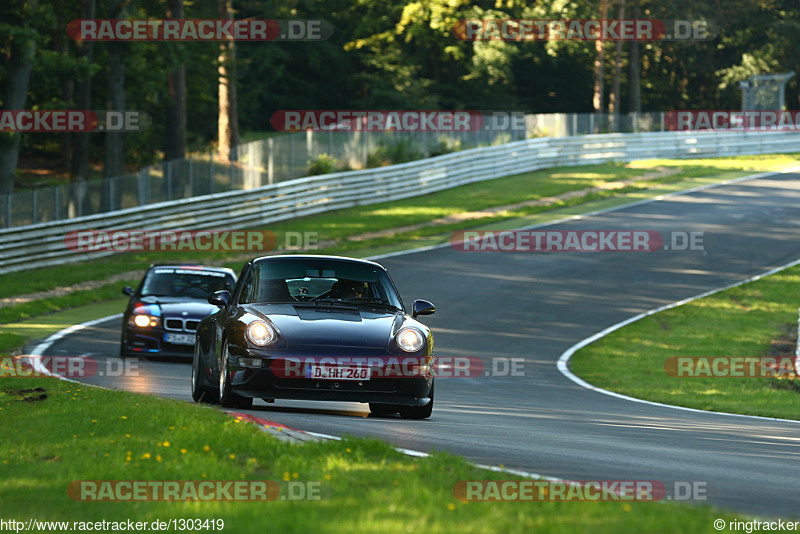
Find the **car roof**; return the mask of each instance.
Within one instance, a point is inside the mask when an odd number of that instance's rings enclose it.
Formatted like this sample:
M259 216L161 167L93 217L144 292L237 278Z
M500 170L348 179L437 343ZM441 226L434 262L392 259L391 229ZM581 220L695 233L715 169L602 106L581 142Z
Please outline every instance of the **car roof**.
M235 273L232 269L223 267L208 266L199 264L189 264L167 263L162 264L152 264L147 271L157 268L172 268L193 270L191 269L209 271L222 272L234 275L235 278Z
M339 261L343 261L368 265L376 266L384 270L386 269L379 263L369 260L347 257L342 256L326 255L298 254L289 254L287 255L277 255L257 257L251 260L252 263L270 261L278 261L290 259L315 259Z

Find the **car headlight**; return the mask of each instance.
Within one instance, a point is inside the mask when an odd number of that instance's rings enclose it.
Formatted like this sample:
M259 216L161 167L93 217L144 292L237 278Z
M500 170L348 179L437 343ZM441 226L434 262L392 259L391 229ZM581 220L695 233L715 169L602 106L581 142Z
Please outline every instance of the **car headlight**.
M407 327L402 329L396 334L395 339L399 347L406 352L415 352L421 349L425 343L425 339L421 332L416 329Z
M131 317L131 322L136 326L142 328L155 327L159 326L160 322L160 318L156 316L152 316L143 314L136 314Z
M277 334L273 327L264 321L254 321L246 327L246 335L249 341L255 345L260 346L265 346L274 342L277 338Z

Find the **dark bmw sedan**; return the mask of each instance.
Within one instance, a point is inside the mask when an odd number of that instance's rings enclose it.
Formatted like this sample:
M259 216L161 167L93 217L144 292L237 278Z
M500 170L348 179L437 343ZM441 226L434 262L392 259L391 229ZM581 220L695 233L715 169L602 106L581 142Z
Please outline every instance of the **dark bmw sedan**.
M255 397L271 402L278 399L368 402L371 412L383 415L399 413L404 418L422 419L431 416L434 398L433 355L433 334L415 317L435 313L434 305L424 300L414 300L411 315L405 313L403 303L387 271L379 264L369 261L329 256L296 255L257 258L246 264L233 291L218 291L208 301L220 307L219 311L203 320L198 328L192 372L192 395L195 401L217 402L226 407L250 408Z
M125 287L122 292L131 297L124 313L120 351L120 356L141 355L149 358L164 357L192 357L197 327L202 319L217 311L217 307L208 303L208 297L216 291L233 288L237 277L231 269L191 265L155 265L149 269L136 289Z

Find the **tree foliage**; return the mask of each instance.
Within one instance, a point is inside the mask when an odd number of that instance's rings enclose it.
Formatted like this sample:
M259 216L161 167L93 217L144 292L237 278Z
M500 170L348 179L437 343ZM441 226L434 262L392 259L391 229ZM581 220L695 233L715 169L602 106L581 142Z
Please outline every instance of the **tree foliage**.
M453 27L460 19L534 19L599 18L601 0L414 0L232 0L235 18L325 19L335 27L331 39L320 42L237 42L236 61L239 123L242 131L267 131L271 114L280 109L494 109L534 112L591 112L592 104L595 43L574 41L467 41L458 39ZM90 1L98 18L106 18L118 7L126 18L166 18L171 0L9 0L0 9L0 105L8 110L13 89L21 83L18 63L27 42L34 49L24 109L74 109L89 79L91 109L105 109L112 99L105 79L113 61L123 61L126 109L146 111L154 120L149 130L124 136L124 162L126 171L158 160L165 153L180 153L182 143L174 143L175 130L165 117L174 116L174 75L182 64L185 74L186 143L190 150L210 150L217 142L219 43L127 42L120 57L107 42L95 42L92 54L65 34L66 22L81 18ZM720 34L711 41L664 41L639 43L637 69L630 69L631 43L625 43L617 52L613 43L605 43L604 94L610 94L615 71L621 80L620 112L631 110L632 73L638 73L642 111L681 109L737 109L741 100L737 83L751 75L800 70L800 4L794 0L625 0L628 19L637 8L645 19L710 19L719 24ZM85 146L68 140L68 134L31 133L23 135L0 134L0 155L17 142L22 159L47 156L68 170L75 159L87 154L96 168L101 168L107 148L103 134L91 134ZM218 18L219 0L195 0L184 3L186 19ZM790 108L800 105L797 77L786 88ZM608 0L609 18L617 14L617 2Z

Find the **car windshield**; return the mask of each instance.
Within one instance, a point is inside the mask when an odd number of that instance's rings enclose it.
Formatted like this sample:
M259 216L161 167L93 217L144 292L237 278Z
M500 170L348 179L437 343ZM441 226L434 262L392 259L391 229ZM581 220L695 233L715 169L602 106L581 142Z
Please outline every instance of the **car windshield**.
M229 274L223 272L193 269L169 268L156 268L149 272L142 286L141 296L184 297L188 298L205 299L214 292L220 290L231 290L234 283L233 277Z
M322 305L342 302L351 305L356 305L402 309L402 303L386 272L380 267L369 264L339 260L310 258L287 259L265 260L255 264L244 281L239 303L289 303L308 302Z

